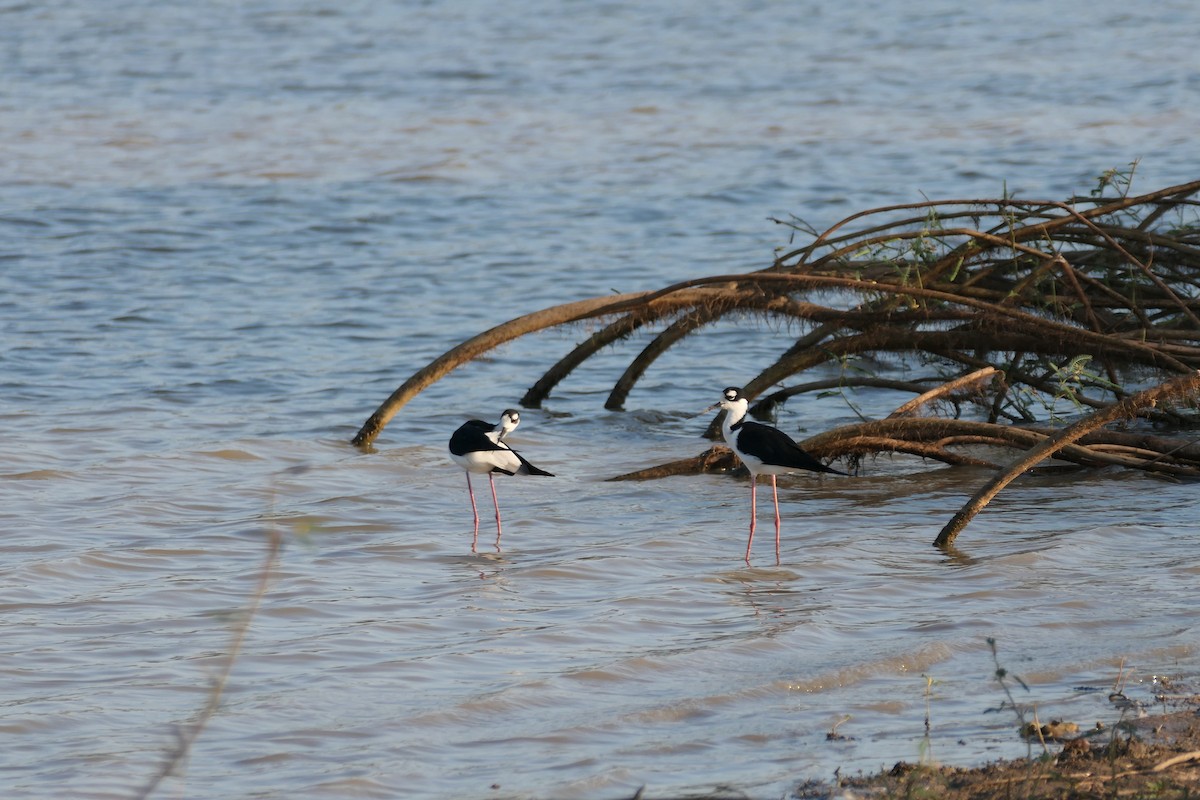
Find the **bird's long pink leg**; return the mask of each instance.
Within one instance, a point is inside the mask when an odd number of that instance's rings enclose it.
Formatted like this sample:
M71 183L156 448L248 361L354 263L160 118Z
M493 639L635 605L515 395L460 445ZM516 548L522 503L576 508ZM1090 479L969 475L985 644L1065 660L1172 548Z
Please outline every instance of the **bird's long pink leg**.
M781 522L777 492L777 476L772 473L772 487L775 512L775 545L776 559L777 567L780 563L780 554Z
M501 534L501 517L494 482L494 474L489 472L489 478L495 509L497 529L497 533L496 546L498 552Z
M474 518L474 531L471 551L476 553L479 523L479 517L475 500L469 472L465 472Z
M756 477L752 472L751 477L751 517L749 535L745 557L746 564L750 564L750 557L751 547L756 525Z

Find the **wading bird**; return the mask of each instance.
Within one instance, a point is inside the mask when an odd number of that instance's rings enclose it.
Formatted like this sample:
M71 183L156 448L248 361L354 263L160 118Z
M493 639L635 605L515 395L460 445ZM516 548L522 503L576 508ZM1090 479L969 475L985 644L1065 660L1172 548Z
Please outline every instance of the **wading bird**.
M804 450L785 433L773 427L745 419L749 404L739 387L727 387L723 392L722 400L706 409L705 413L719 407L727 412L721 428L725 440L751 474L751 521L745 559L749 565L751 546L756 526L756 484L758 475L770 475L775 509L776 563L780 563L780 539L781 523L777 491L776 476L800 470L807 470L822 473L847 474L823 464Z
M457 429L449 440L449 450L451 459L465 470L474 518L474 535L471 552L476 552L479 524L479 516L470 477L471 473L488 474L495 508L497 531L496 545L498 550L501 533L501 517L494 482L494 474L552 476L552 474L533 465L503 441L516 428L520 421L519 411L508 409L503 412L499 423L495 425L477 419L469 420Z

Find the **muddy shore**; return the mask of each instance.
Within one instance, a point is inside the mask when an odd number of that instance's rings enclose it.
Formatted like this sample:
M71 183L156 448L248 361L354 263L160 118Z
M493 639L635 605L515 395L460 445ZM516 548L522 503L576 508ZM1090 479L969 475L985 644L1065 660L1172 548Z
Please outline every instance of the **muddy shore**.
M890 769L873 775L848 776L831 783L806 783L791 795L798 800L843 800L903 798L937 798L945 800L1083 800L1089 798L1153 798L1157 800L1200 798L1200 694L1176 686L1177 693L1159 695L1161 713L1141 715L1109 727L1080 732L1048 727L1024 731L1031 736L1034 757L994 762L973 768L899 762Z

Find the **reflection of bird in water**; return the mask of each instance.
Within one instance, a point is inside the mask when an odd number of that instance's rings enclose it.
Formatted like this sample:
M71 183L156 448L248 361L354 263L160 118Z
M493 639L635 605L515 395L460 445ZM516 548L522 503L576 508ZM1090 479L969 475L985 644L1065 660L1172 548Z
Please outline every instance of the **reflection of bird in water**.
M722 427L725 440L749 471L751 476L751 513L750 530L745 559L749 563L752 541L756 526L756 484L758 475L770 475L775 509L776 563L780 562L780 538L781 526L776 479L777 475L803 470L844 475L845 473L827 466L805 451L785 433L771 426L746 420L749 403L737 386L724 389L722 400L706 409L707 412L719 407L727 411Z
M520 423L519 411L508 409L503 412L499 423L495 425L477 419L469 420L456 430L449 440L449 450L451 459L465 470L474 518L474 535L472 551L476 549L479 524L479 517L470 477L471 473L488 474L494 504L497 529L497 550L501 534L501 516L493 478L497 472L509 475L531 475L552 476L552 474L533 465L503 441Z

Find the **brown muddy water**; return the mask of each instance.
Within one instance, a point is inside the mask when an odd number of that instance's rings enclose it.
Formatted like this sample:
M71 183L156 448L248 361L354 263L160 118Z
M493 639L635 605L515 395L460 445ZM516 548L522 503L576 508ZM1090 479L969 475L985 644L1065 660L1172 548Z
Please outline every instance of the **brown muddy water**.
M1196 178L1200 108L1195 4L1088 3L1086 26L1065 4L1021 2L985 9L944 2L882 10L874 3L541 4L64 2L0 7L0 326L0 626L0 784L5 798L132 798L199 710L254 588L271 530L287 541L215 716L161 796L235 798L608 798L733 788L753 797L784 797L801 781L930 757L959 764L1021 754L987 639L1042 717L1116 721L1107 690L1123 668L1129 697L1149 702L1156 675L1198 672L1196 489L1116 470L1019 480L967 529L952 555L929 546L940 527L987 475L908 460L870 460L858 476L783 479L784 558L775 566L768 531L744 565L747 482L722 475L610 484L606 477L700 452L705 419L691 416L774 358L796 331L759 320L710 327L654 364L621 413L601 410L609 388L655 330L612 348L570 376L540 410L525 410L515 444L555 479L498 481L506 532L499 553L490 540L485 487L480 552L473 554L465 483L444 452L449 433L468 416L494 419L588 330L532 336L452 374L408 405L367 453L346 444L361 422L408 375L468 335L545 305L766 265L789 232L767 219L794 214L822 227L858 209L930 196L1065 196L1090 189L1102 171L1141 159L1136 185L1146 189ZM908 398L858 392L789 403L777 423L797 436L886 411Z

